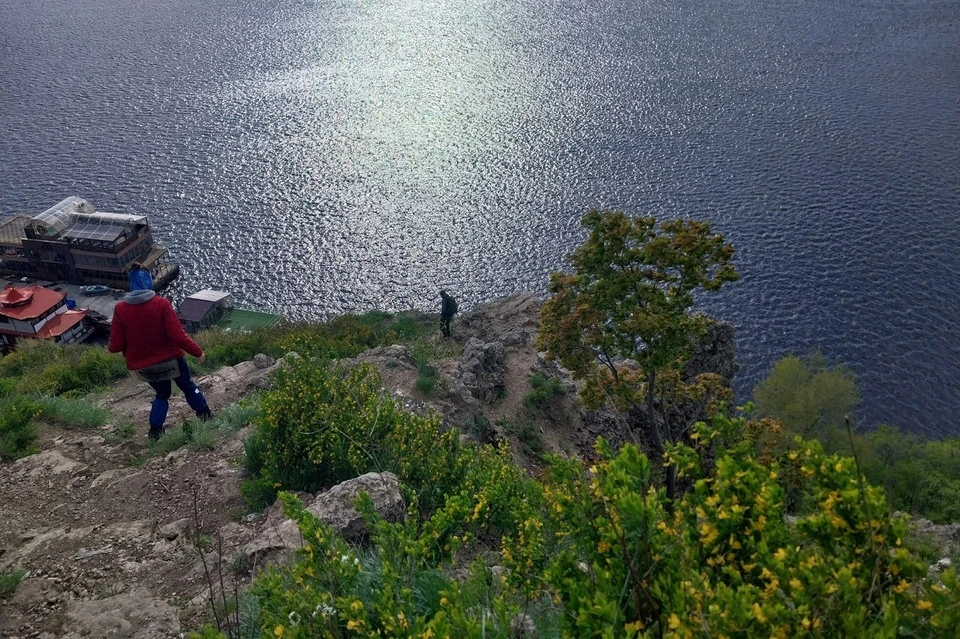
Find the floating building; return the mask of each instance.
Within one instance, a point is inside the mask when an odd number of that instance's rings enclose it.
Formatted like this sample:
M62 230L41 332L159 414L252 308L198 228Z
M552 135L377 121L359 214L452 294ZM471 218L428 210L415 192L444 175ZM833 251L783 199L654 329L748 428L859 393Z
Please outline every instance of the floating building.
M187 333L194 333L214 328L228 330L251 331L261 328L277 325L282 319L280 315L235 307L232 295L227 292L206 289L197 292L187 297L179 306L178 316Z
M161 288L177 277L180 266L165 261L167 249L154 242L146 216L96 211L89 202L75 195L38 214L17 214L0 222L0 270L33 278L87 285L98 284L121 289L128 288L127 272L135 261L151 271L156 287Z

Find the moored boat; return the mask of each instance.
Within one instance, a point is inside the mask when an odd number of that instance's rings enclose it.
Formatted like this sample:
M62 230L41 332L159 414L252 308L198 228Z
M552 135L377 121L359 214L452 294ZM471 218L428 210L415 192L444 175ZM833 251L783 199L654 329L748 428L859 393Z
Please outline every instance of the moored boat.
M83 294L87 296L96 296L109 294L112 290L110 288L104 285L91 285L87 286L81 286L79 291Z

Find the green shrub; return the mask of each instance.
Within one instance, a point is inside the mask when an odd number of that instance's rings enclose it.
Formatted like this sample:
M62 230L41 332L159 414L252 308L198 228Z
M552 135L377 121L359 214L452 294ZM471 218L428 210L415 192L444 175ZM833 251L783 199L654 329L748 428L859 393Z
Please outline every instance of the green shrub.
M367 431L372 442L382 440L391 426L389 413L378 419L380 407L391 412L392 402L382 397L378 377L371 367L363 366L350 370L332 369L325 363L301 359L293 364L291 369L278 372L276 390L266 394L263 401L264 414L258 430L258 439L263 449L264 466L261 471L263 477L286 488L313 491L356 476L377 463L374 454L365 444Z
M520 443L523 453L533 459L539 459L545 452L545 448L542 436L536 424L531 420L527 419L518 422L508 421L501 422L502 429L509 434L514 435Z
M426 360L418 362L418 369L419 375L414 384L414 388L420 393L425 396L429 396L433 393L437 379L437 370Z
M448 496L463 491L465 483L473 487L468 500L476 500L488 482L497 485L514 468L506 452L482 452L478 447L461 447L457 430L440 431L440 416L419 416L405 410L400 403L383 390L376 369L368 365L345 369L302 359L276 377L277 387L263 396L263 413L255 434L245 445L244 467L251 478L262 482L247 489L252 498L264 493L267 488L315 491L371 471L391 471L403 482L406 494L425 515L443 507ZM509 527L510 523L497 518L494 528ZM503 499L515 495L504 487Z
M245 480L241 483L240 492L251 512L260 512L274 503L278 494L278 490L270 480L254 478Z
M404 521L392 524L379 520L368 497L358 499L375 550L358 552L307 512L293 495L283 495L285 512L297 521L306 544L292 565L271 568L257 579L250 590L260 603L257 620L264 632L283 637L399 636L514 637L516 617L522 610L542 637L579 636L666 637L769 636L945 636L960 624L960 586L954 569L943 572L939 583L925 578L924 566L906 548L907 521L890 517L882 491L862 483L853 460L825 453L816 442L799 442L789 461L796 464L814 509L790 524L785 517L785 494L778 481L778 465L759 456L745 420L720 417L711 424L697 423L691 438L696 446L670 445L667 454L693 488L668 509L663 489L655 487L652 463L631 444L616 453L598 441L598 461L588 471L581 462L551 458L544 477L535 482L509 462L509 455L478 446L461 447L452 464L461 468L459 485L451 487L442 506L425 515L413 502ZM474 557L469 574L454 570L459 558ZM506 569L498 579L492 575L491 561Z
M0 461L11 461L37 452L34 443L38 435L33 420L41 414L42 408L38 403L31 401L24 397L14 396L0 399Z
M61 348L51 342L43 340L23 340L18 345L17 349L0 359L0 377L23 377L34 371L42 370L45 366L60 359L62 353Z
M390 330L395 334L398 341L402 343L409 343L421 339L430 334L434 327L434 322L430 319L418 313L412 312L405 312L390 317Z
M960 456L960 437L929 441L900 431L894 426L880 425L875 430L852 433L852 444L860 458L864 475L871 483L884 487L892 508L943 523L960 520L960 464L955 462ZM858 397L853 374L842 366L831 364L815 351L804 359L791 355L778 361L768 377L757 386L754 392L760 414L782 421L788 433L817 438L830 453L854 454L843 418L857 407Z
M421 375L414 381L414 387L416 391L425 396L429 396L432 395L436 382L436 378Z
M496 438L496 432L490 423L489 419L482 414L476 414L464 421L463 428L475 438L478 442L486 444L491 444L495 442Z
M371 470L391 470L414 486L425 486L438 478L430 475L440 471L422 451L422 463L408 463L405 456L413 454L415 446L441 451L455 446L456 433L439 433L439 417L419 417L404 410L399 402L383 391L377 371L368 364L346 369L303 359L277 374L277 388L264 395L262 415L255 440L259 449L255 464L248 459L249 468L262 463L259 473L261 477L288 489L312 491L335 484Z
M558 395L563 394L563 387L559 379L553 378L549 378L539 373L535 373L529 376L529 381L533 389L523 397L523 404L529 408L543 409Z
M519 602L509 604L503 600L500 584L481 564L477 564L462 584L452 579L433 563L436 530L429 520L421 532L416 525L374 523L374 540L379 550L374 553L358 553L309 513L291 495L283 495L285 513L294 518L300 526L306 545L293 566L281 568L271 567L252 585L251 592L260 602L260 625L276 636L289 637L352 636L457 637L508 637L512 620L520 609Z
M22 569L17 569L12 571L0 572L0 597L12 594L27 575L27 571Z
M0 378L0 398L9 397L17 393L17 386L18 380L15 378L11 378Z
M80 352L78 360L75 366L76 376L75 386L65 390L79 390L85 393L111 384L117 380L125 378L128 374L123 356L116 354L110 354L105 350L93 347L85 347Z
M259 431L256 431L244 440L243 446L244 453L242 465L245 473L248 477L259 475L263 469L266 463L266 459L264 455L263 443L260 439Z

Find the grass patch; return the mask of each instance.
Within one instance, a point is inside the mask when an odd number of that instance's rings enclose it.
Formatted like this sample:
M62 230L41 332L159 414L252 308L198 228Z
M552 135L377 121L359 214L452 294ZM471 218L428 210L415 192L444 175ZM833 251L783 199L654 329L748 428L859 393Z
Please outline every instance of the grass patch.
M247 332L215 330L201 332L195 337L207 355L205 365L191 364L199 372L211 372L222 366L252 360L256 354L261 353L277 358L294 351L305 357L324 359L340 359L354 357L370 348L401 343L415 351L414 345L430 351L428 336L435 328L435 320L416 312L390 313L376 311L360 315L342 315L322 324L288 323Z
M166 429L164 436L157 440L151 440L148 449L148 456L155 456L167 454L182 447L188 443L189 439L188 433L182 428L177 428L173 429Z
M425 396L429 396L433 393L436 383L436 378L434 377L425 376L421 375L415 380L414 385L415 390Z
M163 437L156 441L151 441L147 453L133 463L139 466L149 457L167 454L184 446L188 446L193 450L213 450L223 438L255 420L260 410L259 398L249 397L243 401L227 406L211 420L204 422L194 418L189 419L179 428L168 428Z
M254 422L260 414L260 407L258 398L254 397L249 397L241 401L227 406L218 413L213 421L221 431L236 431Z
M437 381L437 370L427 360L418 360L418 369L419 375L414 384L414 388L424 396L428 396L432 394L435 388Z
M117 354L111 354L101 347L77 344L62 346L43 340L25 340L19 344L17 350L0 359L0 378L16 380L8 386L18 394L68 395L77 398L128 376L123 357Z
M40 416L45 419L59 424L69 428L98 428L106 424L110 417L110 413L105 409L98 406L88 399L78 399L66 397L50 396L43 396L36 401L42 409Z
M190 420L182 426L187 438L187 445L194 450L213 450L222 436L217 425L213 421L205 422L197 420Z
M0 572L0 597L9 595L13 593L21 582L27 577L27 571L22 569L18 569L12 571Z
M248 507L250 512L259 512L270 506L275 500L278 492L274 482L257 477L265 467L266 461L263 443L258 432L244 440L244 453L242 461L242 466L245 474L248 478L240 485L240 491Z
M115 426L114 428L104 433L103 437L106 444L113 446L119 445L135 436L136 430L132 423L127 422Z

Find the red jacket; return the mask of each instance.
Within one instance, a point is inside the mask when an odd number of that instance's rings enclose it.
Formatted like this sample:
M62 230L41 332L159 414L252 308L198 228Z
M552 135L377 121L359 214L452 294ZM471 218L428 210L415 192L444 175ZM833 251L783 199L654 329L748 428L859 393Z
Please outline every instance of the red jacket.
M203 353L201 347L185 333L170 302L161 296L155 296L143 303L133 304L121 300L115 308L108 347L109 352L123 352L128 370L137 370L151 366L165 360L184 356L184 351L199 358Z

